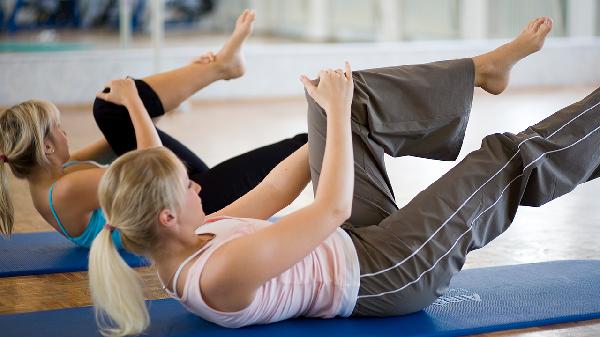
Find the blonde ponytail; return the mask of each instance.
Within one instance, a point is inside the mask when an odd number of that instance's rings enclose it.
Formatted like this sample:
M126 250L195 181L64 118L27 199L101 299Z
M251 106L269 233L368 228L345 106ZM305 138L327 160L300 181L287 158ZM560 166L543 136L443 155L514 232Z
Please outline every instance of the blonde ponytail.
M10 198L8 194L8 178L6 172L5 164L0 161L0 232L4 235L9 236L11 235L14 222L14 207Z
M96 308L96 316L101 332L104 336L114 336L137 335L143 332L149 324L150 320L145 304L140 278L136 271L129 267L121 257L112 240L110 230L104 229L98 234L91 247L89 261L89 277L92 300Z
M0 233L8 236L12 233L14 222L14 209L8 193L7 175L4 166L8 166L17 178L24 179L30 175L34 168L48 166L49 162L44 151L44 140L48 134L52 125L58 121L59 112L55 105L48 101L40 100L31 100L19 104L0 112L0 155L5 155L9 162L0 165L0 221Z
M106 214L107 221L119 231L123 245L128 250L139 255L150 255L160 249L158 215L163 209L180 210L186 187L180 176L187 171L174 154L165 148L153 148L130 152L117 159L106 172L99 185L99 202ZM98 325L105 336L120 336L142 333L149 324L149 318L143 295L139 277L135 271L126 265L118 253L111 239L109 230L105 229L95 238L90 251L89 275L92 298L96 308Z

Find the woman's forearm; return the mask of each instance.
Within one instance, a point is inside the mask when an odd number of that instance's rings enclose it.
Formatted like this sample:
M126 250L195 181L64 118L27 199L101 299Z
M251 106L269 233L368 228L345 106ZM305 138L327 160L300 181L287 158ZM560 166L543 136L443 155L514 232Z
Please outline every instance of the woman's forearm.
M268 183L276 193L280 202L280 209L282 209L294 201L310 181L310 170L308 160L308 146L306 143L278 165L265 177L264 182Z
M223 216L246 217L260 219L267 219L288 205L296 198L309 182L310 178L310 172L308 162L308 152L307 145L304 145L289 156L275 167L263 180L260 184L228 206L216 212L209 215L209 217Z
M142 149L163 146L155 127L140 98L136 97L129 100L125 105L129 113L134 127L137 144L137 149Z
M315 203L321 203L338 216L346 219L350 216L352 201L354 178L353 156L351 136L350 112L344 113L334 113L335 117L328 118L327 123L327 135L321 174L315 197ZM350 109L350 107L338 107L337 109Z

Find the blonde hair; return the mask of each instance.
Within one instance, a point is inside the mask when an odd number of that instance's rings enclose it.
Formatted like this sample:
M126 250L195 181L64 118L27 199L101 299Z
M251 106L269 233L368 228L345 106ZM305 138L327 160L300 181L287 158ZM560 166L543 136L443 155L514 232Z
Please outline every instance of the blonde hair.
M57 122L58 110L55 105L48 101L42 100L29 100L0 112L0 155L4 155L8 160L7 164L0 162L0 233L8 236L12 233L14 222L14 208L8 193L8 178L5 166L8 166L16 177L22 179L27 178L35 167L48 166L49 162L44 152L44 140L50 131L51 126Z
M130 152L117 159L106 172L99 185L99 200L109 223L119 231L123 245L126 249L139 255L148 255L158 247L159 243L158 215L163 209L180 210L186 188L181 179L181 172L185 172L185 168L173 153L161 147ZM89 264L89 279L92 298L96 311L97 322L103 335L112 336L136 335L141 333L148 327L150 319L145 303L139 276L120 256L112 240L110 230L105 228L98 235L91 246Z

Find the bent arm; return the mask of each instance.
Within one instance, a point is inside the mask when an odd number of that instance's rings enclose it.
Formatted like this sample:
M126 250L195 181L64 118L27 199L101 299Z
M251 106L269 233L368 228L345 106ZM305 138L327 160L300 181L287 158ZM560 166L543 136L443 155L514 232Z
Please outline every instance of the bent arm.
M125 106L129 112L135 131L137 146L137 150L161 146L162 144L155 127L147 111L140 98L136 95L131 101L125 104Z
M260 219L267 219L294 201L306 186L310 180L310 173L308 161L308 146L305 144L281 162L253 189L241 197L231 204L220 210L209 215L208 217L226 216L251 218Z
M240 238L221 248L223 256L228 256L226 264L233 279L237 276L244 280L245 285L250 289L258 287L270 279L280 274L298 262L325 240L350 216L353 190L353 156L351 142L350 119L345 121L328 119L327 137L322 172L314 201L309 205L284 217L270 226L254 234Z
M349 120L346 126L343 122L329 128L322 173L314 202L307 206L284 217L270 226L225 244L215 251L207 263L199 285L209 304L218 310L233 311L243 309L252 302L253 295L260 286L272 278L279 275L300 261L325 240L349 217L350 213L353 184L353 170ZM347 197L335 193L350 194L349 202ZM340 138L333 141L335 135Z
M110 81L106 86L109 92L101 92L97 94L97 97L113 103L125 106L129 113L134 128L137 145L137 149L144 149L154 147L163 146L158 133L138 93L134 81L130 78L122 79Z
M349 101L330 98L341 91L351 90L351 77L348 82L342 82L339 75L322 74L318 90L322 86L330 91L321 94L335 102L344 104L321 104L332 102L324 99L319 103L327 112L327 134L322 171L314 202L309 205L284 217L272 225L253 233L228 242L216 250L207 262L200 283L201 290L208 302L217 310L230 311L240 310L250 304L257 289L267 281L279 275L300 261L325 240L350 216L351 210L354 177L353 156L351 138L350 109L351 93ZM310 95L319 95L318 91ZM326 88L330 83L333 88Z

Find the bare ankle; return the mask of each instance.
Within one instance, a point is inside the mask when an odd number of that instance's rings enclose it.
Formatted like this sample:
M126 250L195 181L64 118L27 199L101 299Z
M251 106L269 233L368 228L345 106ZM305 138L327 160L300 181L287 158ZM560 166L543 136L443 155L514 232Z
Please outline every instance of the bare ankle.
M481 87L485 84L486 68L484 59L484 55L480 55L472 58L472 60L474 64L474 86L477 87Z
M245 74L245 68L244 64L243 59L239 58L235 58L232 60L221 60L217 59L215 64L221 77L221 79L225 80L229 80L241 77Z

